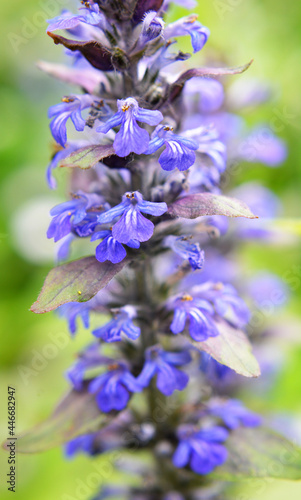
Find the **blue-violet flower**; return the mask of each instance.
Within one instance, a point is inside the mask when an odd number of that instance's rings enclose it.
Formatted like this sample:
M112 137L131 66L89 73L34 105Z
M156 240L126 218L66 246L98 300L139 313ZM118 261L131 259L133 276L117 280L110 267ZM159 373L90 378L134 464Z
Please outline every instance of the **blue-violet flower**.
M199 474L209 474L217 466L221 465L227 460L227 450L221 443L227 439L228 435L227 429L217 426L211 428L195 431L192 426L184 425L179 428L178 433L179 444L173 456L173 462L176 467L185 467L188 463L193 471Z
M164 351L160 346L153 346L146 351L145 356L146 360L143 369L137 378L137 382L141 384L143 387L147 387L151 379L157 374L157 387L165 396L169 396L176 390L183 390L187 385L190 377L184 372L175 367L185 365L191 361L191 357L188 351L170 352Z
M153 233L154 225L151 221L142 216L141 212L155 216L159 216L163 214L167 211L167 205L163 202L151 202L143 200L142 195L137 191L133 192L127 192L122 198L122 202L114 207L105 212L98 217L98 223L111 223L116 217L121 216L118 222L113 225L112 231L112 235L118 242L127 244L133 240L140 242L146 241L150 239Z
M148 148L145 152L145 154L152 154L165 145L165 149L161 154L159 158L159 162L163 170L170 171L176 168L181 171L184 171L194 164L195 160L195 155L194 151L198 149L198 143L191 139L177 135L172 132L172 127L166 126L159 126L152 135L152 137Z
M130 97L126 99L117 100L118 111L104 124L98 127L95 131L107 134L111 129L120 125L120 131L116 134L113 145L116 154L121 157L124 157L133 152L137 154L141 154L145 152L149 144L149 134L146 130L139 127L137 121L153 126L157 125L164 118L160 111L144 109L139 107L138 103L134 98Z
M107 342L112 342L121 341L122 339L121 335L124 334L129 338L133 340L137 339L141 333L141 329L133 323L133 319L137 316L136 308L130 305L126 305L118 310L115 315L113 319L105 325L97 329L92 332L96 337L101 339Z

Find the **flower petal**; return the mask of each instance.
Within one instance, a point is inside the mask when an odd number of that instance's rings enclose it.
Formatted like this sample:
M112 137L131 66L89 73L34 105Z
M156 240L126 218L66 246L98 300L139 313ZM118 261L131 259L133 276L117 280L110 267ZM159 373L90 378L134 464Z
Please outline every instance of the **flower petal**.
M147 131L139 127L135 120L132 116L128 116L121 125L121 127L119 131L116 135L113 145L115 152L118 156L123 157L128 156L132 152L137 154L141 154L145 152L148 147L149 143L149 135Z
M118 222L113 226L112 233L114 238L121 243L127 243L131 240L137 240L141 242L146 241L150 239L153 233L154 228L154 224L143 216L136 207L130 206L129 210L126 210Z

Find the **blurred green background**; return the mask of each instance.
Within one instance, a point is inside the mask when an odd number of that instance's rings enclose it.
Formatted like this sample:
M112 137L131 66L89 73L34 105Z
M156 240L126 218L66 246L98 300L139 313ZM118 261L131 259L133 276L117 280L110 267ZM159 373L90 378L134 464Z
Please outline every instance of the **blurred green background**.
M47 416L68 385L61 375L71 363L80 347L88 342L89 334L84 331L71 341L64 325L54 314L35 316L27 310L35 299L51 263L53 252L53 245L40 236L47 226L48 209L62 199L62 192L49 193L44 178L45 168L49 160L51 142L46 111L50 105L57 103L68 90L63 84L55 81L40 72L34 65L38 59L57 61L62 53L45 34L45 18L54 17L64 4L69 8L72 1L50 0L1 2L0 12L1 60L0 85L0 176L1 180L0 243L0 321L2 336L0 353L1 373L1 441L6 438L7 398L7 385L15 387L17 395L17 428L18 433L32 426ZM280 0L211 0L206 2L200 1L197 10L200 21L211 29L211 36L206 48L208 54L217 55L222 49L225 63L238 66L254 57L255 61L247 76L271 82L275 91L273 100L247 116L251 124L257 121L272 123L275 116L281 117L281 125L276 132L287 141L289 149L288 159L280 169L271 169L257 165L247 166L234 182L258 178L281 197L287 217L301 217L301 151L300 134L301 10L299 2L284 2ZM81 455L71 462L65 461L61 449L56 449L40 455L18 456L17 492L14 496L23 500L52 499L71 500L90 497L95 491L89 482L90 475L95 471L95 463ZM286 362L269 392L264 398L252 396L254 405L265 413L272 412L281 413L289 411L301 416L301 345L297 337L287 343ZM243 248L242 256L246 270L250 273L266 268L282 276L294 265L300 265L299 240L294 240L290 245L271 247L253 243ZM293 499L301 498L301 484L273 481L260 481L261 487L255 491L242 484L241 489L247 500L280 500L286 495ZM300 310L300 281L297 277L289 307L297 333ZM1 499L11 498L6 484L7 456L1 449L0 486ZM185 10L175 7L171 15L186 14Z

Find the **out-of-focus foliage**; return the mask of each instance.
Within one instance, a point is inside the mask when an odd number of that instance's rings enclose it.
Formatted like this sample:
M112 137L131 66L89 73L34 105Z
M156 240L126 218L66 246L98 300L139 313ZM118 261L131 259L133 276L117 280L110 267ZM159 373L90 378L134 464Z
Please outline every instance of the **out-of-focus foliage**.
M43 176L52 150L46 109L56 103L67 88L43 74L34 66L38 59L57 60L60 51L45 34L46 18L55 16L63 5L69 8L72 2L57 0L15 0L1 3L1 22L0 122L0 164L1 194L0 264L1 390L1 438L7 438L6 399L7 385L15 387L17 396L17 427L19 432L45 418L67 386L61 375L71 363L75 352L88 341L89 333L81 331L75 340L71 340L64 323L52 314L38 316L28 312L51 265L54 253L52 245L40 236L45 229L48 209L61 199L61 192L49 193ZM271 101L256 110L248 109L243 113L249 123L265 122L288 143L289 155L284 165L279 170L246 163L232 179L234 185L257 178L280 196L284 204L284 215L290 218L301 217L300 193L301 189L300 98L300 66L301 48L299 39L301 27L301 9L298 2L286 3L280 0L213 0L208 2L200 1L196 9L203 24L210 27L211 33L206 53L230 66L243 64L253 57L255 61L246 75L229 77L228 83L237 79L242 82L254 77L271 83L274 92ZM291 245L263 246L258 243L247 243L238 257L248 274L267 268L285 279L292 293L289 311L296 317L296 323L287 324L285 312L279 319L287 331L288 339L284 362L273 384L262 398L259 391L253 403L263 413L301 412L301 346L298 319L301 290L301 265L299 241L293 240ZM81 455L70 463L65 461L60 448L42 454L18 458L17 492L15 497L23 500L82 499L92 495L98 484L113 478L112 462L110 458L91 460ZM301 493L301 485L261 480L249 485L239 486L246 496L258 500L281 500L285 494L297 499ZM1 450L0 499L10 498L6 485L7 455ZM171 15L186 14L184 9L174 7ZM267 313L265 320L269 321L274 311ZM248 400L249 394L243 392L242 397ZM185 48L185 41L180 45ZM62 170L59 175L66 175Z

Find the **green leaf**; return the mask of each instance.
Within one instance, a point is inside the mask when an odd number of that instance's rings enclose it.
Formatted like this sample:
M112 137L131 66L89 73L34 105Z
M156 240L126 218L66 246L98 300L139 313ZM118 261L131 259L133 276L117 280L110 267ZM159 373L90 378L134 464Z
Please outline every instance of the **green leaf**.
M79 391L72 390L66 395L49 418L45 421L28 432L20 436L17 436L17 451L20 453L35 453L50 449L54 447L59 446L71 440L80 435L87 433L94 432L107 425L112 418L112 415L101 413L95 401L95 395L90 394L85 387L83 390ZM2 446L7 450L8 440Z
M218 321L217 326L219 331L219 335L215 337L209 337L206 341L200 342L192 341L193 345L199 349L207 353L220 363L227 366L239 374L248 377L258 377L260 374L260 369L257 361L252 352L252 347L246 335L243 331L232 327L224 321Z
M212 473L211 478L219 480L232 481L251 478L269 478L293 480L301 479L301 449L296 447L289 441L285 438L268 429L258 427L256 428L241 428L232 432L226 443L229 454L228 458L224 465L218 468Z
M168 209L169 214L174 217L180 217L192 219L202 216L206 216L221 215L229 217L243 217L253 219L258 217L253 214L245 203L239 200L225 196L208 193L198 193L183 197L175 201Z
M90 299L100 290L107 285L112 278L130 261L126 259L116 265L108 261L101 263L96 260L92 255L57 267L52 269L47 276L41 291L36 302L31 306L31 311L37 313L44 313L55 309L61 305L70 302L84 302Z
M114 150L112 145L91 145L79 149L68 156L64 159L59 162L59 167L78 167L84 169L88 169L94 166L100 161L105 158L115 154Z

